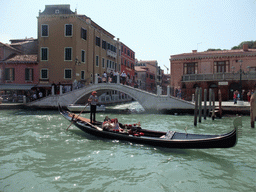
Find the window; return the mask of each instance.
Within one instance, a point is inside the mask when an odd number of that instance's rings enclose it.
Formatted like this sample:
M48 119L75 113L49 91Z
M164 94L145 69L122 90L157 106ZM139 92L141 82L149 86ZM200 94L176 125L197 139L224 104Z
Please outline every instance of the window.
M102 40L102 48L105 49L107 48L107 44L105 40Z
M86 29L81 28L81 38L85 40L87 39L87 33Z
M14 68L5 68L5 80L10 81L16 80L15 79L15 72Z
M85 71L81 71L81 80L85 80Z
M40 72L41 79L48 79L49 78L48 75L48 69L41 69L41 74Z
M70 24L66 24L65 27L65 36L68 37L72 36L72 25Z
M249 72L256 72L256 67L250 67L249 70Z
M100 47L100 38L98 37L96 37L96 45Z
M85 51L83 49L81 52L81 62L85 63Z
M99 64L99 56L96 56L96 65L98 68Z
M25 81L33 81L33 68L25 68Z
M72 70L70 69L65 69L64 72L64 78L67 79L71 79L72 77Z
M106 59L102 58L102 68L105 68L105 60Z
M198 69L197 63L185 63L184 66L184 74L197 74L197 67Z
M68 47L66 48L65 49L65 59L63 60L67 61L71 61L72 59L72 48Z
M214 73L224 73L229 71L229 62L227 61L217 61L215 62L214 63Z
M107 68L109 68L109 60L107 60Z
M42 31L41 29L41 36L44 37L48 37L48 25L43 24L41 27Z
M48 48L43 48L42 46L41 51L41 61L47 61L48 59Z

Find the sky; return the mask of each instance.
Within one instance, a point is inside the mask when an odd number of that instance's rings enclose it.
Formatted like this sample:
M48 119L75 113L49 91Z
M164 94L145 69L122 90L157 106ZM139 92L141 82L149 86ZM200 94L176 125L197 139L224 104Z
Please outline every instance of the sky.
M162 0L68 0L70 1L62 0L46 0L42 1L36 0L0 0L0 42L8 44L10 39L33 38L37 39L37 18L39 14L39 10L44 11L45 5L62 4L69 4L72 11L76 9L78 14L82 14L88 16L95 22L113 35L135 52L135 58L139 60L156 60L165 73L170 66L170 56L172 55L192 52L192 50L205 51L210 48L230 49L244 41L256 40L256 0Z

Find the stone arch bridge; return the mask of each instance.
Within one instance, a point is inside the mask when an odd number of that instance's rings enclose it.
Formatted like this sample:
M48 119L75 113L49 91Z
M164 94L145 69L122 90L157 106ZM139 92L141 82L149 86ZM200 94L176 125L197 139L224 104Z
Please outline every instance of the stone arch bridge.
M52 95L33 102L27 104L27 106L45 108L54 108L58 106L58 102L61 106L65 107L71 104L85 104L90 96L92 91L97 91L99 96L100 95L108 90L114 90L122 92L128 95L140 103L143 108L147 111L172 111L183 112L190 111L194 109L194 103L186 101L170 96L169 92L165 95L161 95L159 91L160 87L158 87L158 94L154 94L140 89L125 85L120 84L108 83L97 83L99 84L94 84L60 95Z

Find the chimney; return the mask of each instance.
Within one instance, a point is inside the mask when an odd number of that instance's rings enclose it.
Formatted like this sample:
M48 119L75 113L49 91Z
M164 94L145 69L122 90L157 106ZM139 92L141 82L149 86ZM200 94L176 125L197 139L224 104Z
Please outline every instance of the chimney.
M192 53L197 53L197 50L192 50Z
M248 51L248 44L243 44L243 51Z

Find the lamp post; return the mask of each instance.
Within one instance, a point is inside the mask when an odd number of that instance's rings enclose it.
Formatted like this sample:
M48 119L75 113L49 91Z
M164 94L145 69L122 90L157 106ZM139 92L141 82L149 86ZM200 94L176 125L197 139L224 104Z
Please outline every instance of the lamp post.
M244 100L243 99L242 88L242 71L243 73L241 66L242 68L242 62L244 61L240 60L239 59L240 65L240 72L239 70L240 74L240 84L239 82L240 86L239 84L240 90L239 89L240 92L240 101Z

